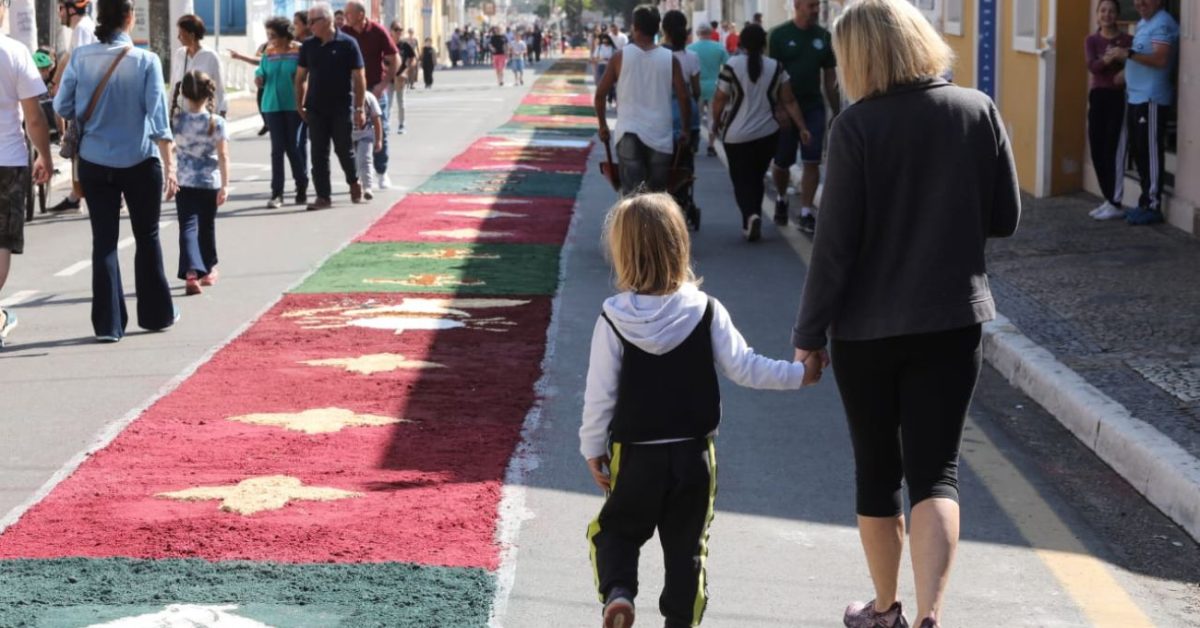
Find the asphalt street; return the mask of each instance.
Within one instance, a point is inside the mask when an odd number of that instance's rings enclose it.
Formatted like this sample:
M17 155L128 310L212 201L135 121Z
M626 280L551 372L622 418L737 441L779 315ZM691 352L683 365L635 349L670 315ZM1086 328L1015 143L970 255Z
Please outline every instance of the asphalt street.
M393 189L362 205L350 205L344 184L335 184L334 210L268 209L268 142L247 129L232 141L232 193L218 220L221 282L200 296L183 297L181 281L171 279L184 318L169 333L132 333L116 345L95 344L88 318L90 294L89 231L85 215L37 219L26 228L26 254L17 258L0 302L17 310L22 320L0 360L0 528L92 447L185 377L315 267L478 137L506 121L528 88L494 87L489 68L438 73L435 90L410 92L407 135L390 135ZM1200 613L1200 548L1049 416L990 370L984 370L964 441L963 538L944 617L946 626L1194 626ZM724 418L718 442L719 492L708 561L711 601L704 625L721 627L835 626L847 601L872 597L854 524L852 462L842 408L831 376L819 386L792 393L751 391L723 383ZM574 628L600 624L584 530L602 502L578 453L577 434L591 332L602 300L611 293L611 274L599 247L602 215L615 198L592 163L584 182L568 242L550 347L540 419L528 432L526 467L510 494L502 538L515 542L502 564L494 625ZM807 238L766 225L764 241L751 245L742 241L728 177L717 159L700 156L697 195L705 220L693 243L704 288L723 302L750 343L768 356L790 357L789 332L803 286ZM660 564L655 541L645 547L639 626L655 625ZM173 205L164 205L162 239L168 274L173 276L177 247ZM132 246L121 251L128 287L132 287ZM912 602L912 579L905 567L901 596Z
M962 541L944 616L945 626L1194 626L1200 605L1200 552L1191 538L1158 512L1036 405L987 368L982 378L964 440ZM814 388L788 393L747 390L722 382L723 420L717 446L719 489L711 535L708 579L711 598L704 625L734 627L835 626L847 602L873 597L854 525L852 456L841 404L831 375ZM513 626L599 626L599 606L594 593L584 530L603 502L579 454L577 433L592 329L602 300L611 293L610 272L600 249L601 220L615 196L592 165L582 189L567 252L542 418L530 438L531 468L525 478L523 521L516 544L511 596L497 624ZM722 301L751 345L770 357L790 358L789 332L802 290L809 240L794 229L765 226L763 242L744 243L727 175L717 159L699 156L697 198L704 211L702 230L694 236L694 256L704 289ZM661 553L654 539L643 548L639 625L658 625L657 597L661 584ZM907 560L902 577L902 600L916 608Z

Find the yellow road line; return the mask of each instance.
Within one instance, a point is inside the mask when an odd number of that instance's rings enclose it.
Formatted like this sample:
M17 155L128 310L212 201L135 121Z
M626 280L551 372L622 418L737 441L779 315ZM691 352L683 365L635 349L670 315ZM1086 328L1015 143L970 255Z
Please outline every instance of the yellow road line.
M1140 609L1128 593L1116 580L1104 562L1091 555L1081 541L1057 515L1036 489L1012 463L1003 455L974 419L968 417L967 429L971 452L963 457L1042 561L1093 625L1102 628L1152 628L1154 624Z
M967 426L971 443L971 454L963 457L1043 563L1090 622L1098 628L1153 628L1154 624L1143 612L1124 588L1118 583L1105 563L1090 554L1082 542L1059 517L1017 468L1000 451L973 418L968 417ZM812 241L789 225L777 230L807 266L812 256ZM764 212L774 209L769 201L764 201Z

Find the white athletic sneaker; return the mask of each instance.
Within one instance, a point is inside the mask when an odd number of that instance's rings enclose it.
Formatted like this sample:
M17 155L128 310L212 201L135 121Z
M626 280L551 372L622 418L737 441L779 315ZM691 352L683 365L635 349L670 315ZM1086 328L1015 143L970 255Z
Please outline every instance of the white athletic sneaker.
M1125 217L1125 211L1110 204L1106 207L1102 207L1094 214L1092 216L1095 220L1102 221L1124 219Z
M378 182L377 186L379 190L391 189L392 185L388 176L386 172L378 176Z
M1096 218L1100 213L1108 208L1115 207L1110 202L1106 200L1100 205L1095 208L1089 212L1089 217Z

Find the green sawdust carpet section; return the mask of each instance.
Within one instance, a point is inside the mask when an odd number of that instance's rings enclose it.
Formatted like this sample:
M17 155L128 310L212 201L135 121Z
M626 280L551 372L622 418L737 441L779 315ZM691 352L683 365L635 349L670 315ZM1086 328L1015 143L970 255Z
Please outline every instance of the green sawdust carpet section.
M516 115L545 116L594 116L595 112L594 108L586 106L572 105L520 105L516 111Z
M539 139L585 139L590 138L596 134L596 129L594 125L564 126L544 125L516 122L510 122L496 128L490 135L496 136L517 137Z
M203 605L209 614L217 612L279 628L389 626L486 627L495 580L483 569L432 567L398 563L362 564L289 564L246 562L209 562L197 560L69 559L0 561L0 627L34 626L75 627L166 612L168 605Z
M532 197L552 197L575 198L583 178L577 174L544 172L443 171L434 175L413 192L419 194L465 194L506 195Z
M293 292L300 293L421 292L448 294L528 295L546 295L555 293L558 279L559 247L555 245L521 244L433 243L390 242L352 244L329 260ZM436 258L435 253L448 248L470 250L465 259Z

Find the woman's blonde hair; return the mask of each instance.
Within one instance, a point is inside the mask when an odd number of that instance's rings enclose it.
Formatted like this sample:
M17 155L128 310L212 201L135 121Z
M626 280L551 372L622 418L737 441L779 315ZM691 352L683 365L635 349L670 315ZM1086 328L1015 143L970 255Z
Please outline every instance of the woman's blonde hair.
M954 59L953 51L916 7L905 0L859 0L849 5L833 25L833 44L843 89L849 99L855 101L883 93L893 86L941 76L951 69Z
M686 283L699 283L691 268L690 239L681 209L669 195L660 193L638 195L623 199L610 209L605 222L604 237L608 255L615 272L615 286L617 290L650 295L664 295L676 292Z

